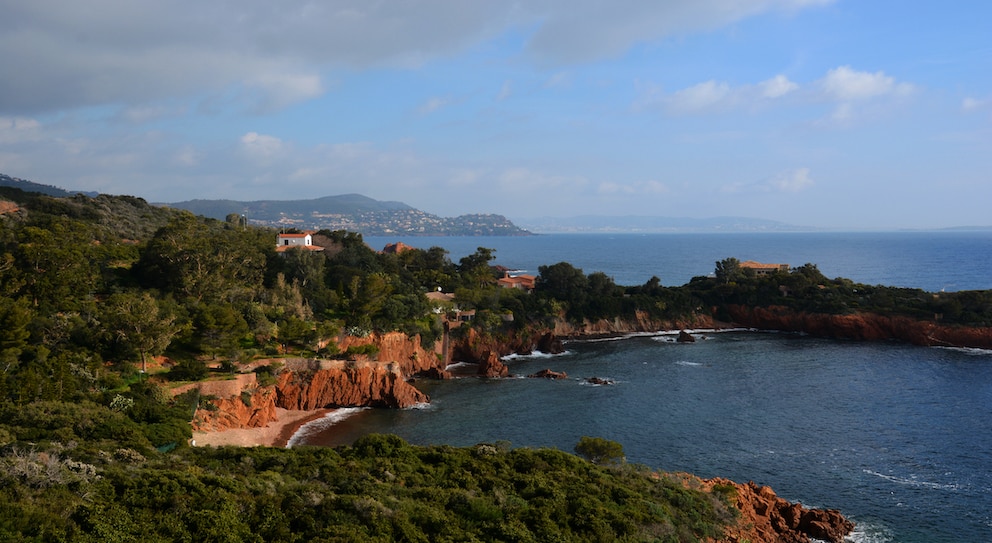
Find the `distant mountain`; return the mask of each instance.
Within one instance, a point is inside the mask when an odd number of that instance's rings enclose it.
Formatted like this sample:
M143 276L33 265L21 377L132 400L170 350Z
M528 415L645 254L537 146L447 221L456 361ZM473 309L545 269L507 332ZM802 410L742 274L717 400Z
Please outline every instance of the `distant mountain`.
M307 200L266 200L262 201L196 200L165 204L170 207L187 210L199 215L223 220L232 214L244 215L250 223L267 226L306 229L349 230L372 236L518 236L531 234L500 215L484 214L464 215L452 218L441 217L421 211L401 202L375 200L359 194L346 194Z
M336 215L389 211L406 211L415 209L400 202L378 201L359 194L346 194L306 200L265 200L259 201L209 200L199 199L181 202L164 204L173 207L190 211L195 214L222 220L232 213L247 215L251 220L263 222L277 222L284 217L298 217Z
M650 216L606 216L585 215L563 218L544 217L517 220L521 227L537 233L634 233L743 232L779 232L808 231L813 229L770 220L740 217L695 218Z
M0 173L0 187L13 187L28 192L33 192L55 197L69 197L78 194L84 194L88 196L95 197L98 193L94 192L68 191L54 186L41 184L14 177Z

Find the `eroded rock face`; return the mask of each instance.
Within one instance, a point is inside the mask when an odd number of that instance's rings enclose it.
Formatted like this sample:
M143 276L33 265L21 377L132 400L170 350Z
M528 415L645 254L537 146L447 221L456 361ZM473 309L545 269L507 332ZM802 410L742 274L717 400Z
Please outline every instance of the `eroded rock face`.
M220 431L229 429L248 428L260 428L266 426L277 418L276 405L276 390L272 387L263 387L252 390L246 389L231 397L214 399L209 402L212 407L208 408L201 407L195 413L192 425L193 431Z
M778 497L770 487L757 485L753 482L742 484L720 478L701 481L703 487L711 491L714 486L734 486L735 505L741 514L738 523L733 527L725 531L725 537L719 541L734 542L750 541L755 542L810 543L811 538L832 543L842 543L846 535L850 534L854 527L853 523L845 518L838 511L821 509L808 509Z
M276 406L292 410L311 410L331 407L356 406L402 408L430 401L428 396L408 383L398 364L369 362L322 361L299 361L293 364L287 364L287 370L280 374L276 389L277 397Z
M369 345L375 345L378 349L378 353L368 359L383 362L390 362L396 364L402 372L408 376L427 371L433 368L444 369L442 359L432 350L425 349L421 344L419 335L411 337L399 332L390 332L383 334L371 334L365 337L346 336L339 342L338 346L341 351L345 351L350 347Z

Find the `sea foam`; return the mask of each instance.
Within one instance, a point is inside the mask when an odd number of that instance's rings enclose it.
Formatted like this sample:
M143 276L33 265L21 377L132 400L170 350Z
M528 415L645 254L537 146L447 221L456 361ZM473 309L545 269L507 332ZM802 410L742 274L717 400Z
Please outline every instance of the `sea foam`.
M359 412L370 408L362 407L355 407L351 408L339 408L330 412L323 417L309 422L301 426L289 439L286 447L291 448L298 444L305 441L307 437L318 434L328 429L334 425Z

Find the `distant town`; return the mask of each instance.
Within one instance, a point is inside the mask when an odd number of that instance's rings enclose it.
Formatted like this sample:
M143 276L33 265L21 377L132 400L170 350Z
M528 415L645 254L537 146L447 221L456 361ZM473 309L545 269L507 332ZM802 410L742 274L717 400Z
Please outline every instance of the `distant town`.
M367 236L527 236L529 232L518 227L502 215L488 214L472 214L455 217L441 217L414 209L371 211L353 213L284 213L277 216L247 217L249 224L282 228L344 230L359 232Z

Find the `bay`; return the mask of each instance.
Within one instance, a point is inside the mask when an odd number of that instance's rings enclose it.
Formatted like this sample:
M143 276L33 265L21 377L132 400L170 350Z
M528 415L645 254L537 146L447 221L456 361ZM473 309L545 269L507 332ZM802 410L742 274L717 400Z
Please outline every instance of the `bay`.
M892 343L837 342L777 333L696 331L696 344L677 344L671 334L568 343L566 355L510 358L507 362L515 376L549 368L570 374L563 382L530 379L418 381L432 399L431 405L409 410L362 410L332 424L314 424L301 431L297 444L344 445L369 432L394 432L412 443L464 445L505 440L517 447L556 447L569 452L583 434L620 441L629 461L668 471L688 471L704 477L722 476L771 486L783 497L809 506L839 509L858 524L855 541L934 542L992 542L992 353L978 350L928 348ZM498 263L535 272L537 265L567 260L589 272L605 271L622 284L638 284L657 274L668 285L710 272L715 261L730 256L771 262L816 263L827 276L844 276L864 283L953 290L988 288L992 233L921 233L603 236L569 235L526 238L431 238L447 244L403 241L417 247L446 246L455 260L481 246L496 248ZM593 376L614 380L614 385L594 386L584 380Z

